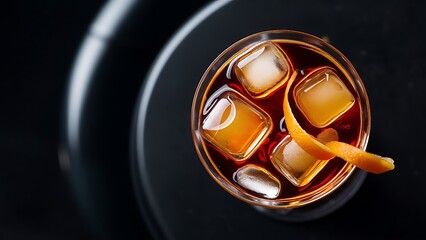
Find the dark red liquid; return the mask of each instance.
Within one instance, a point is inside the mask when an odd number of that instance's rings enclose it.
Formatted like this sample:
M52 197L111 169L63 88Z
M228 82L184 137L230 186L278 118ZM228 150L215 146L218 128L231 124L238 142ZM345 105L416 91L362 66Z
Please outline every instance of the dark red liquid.
M208 89L205 93L205 99L209 98L211 94L221 87L227 85L242 94L269 114L273 122L273 129L269 135L251 157L244 161L234 161L223 154L214 147L210 143L206 142L206 150L209 154L212 162L220 172L229 182L234 184L239 188L233 179L233 174L241 167L245 164L254 164L263 167L280 180L281 184L281 191L277 199L291 197L317 189L336 175L342 168L346 164L342 159L336 158L330 161L310 183L302 187L297 187L290 183L272 164L270 158L273 150L282 139L288 135L283 117L283 104L285 85L270 94L267 98L257 99L250 96L233 74L229 80L226 76L227 65L221 69L212 81ZM294 42L274 41L275 44L285 51L293 65L294 69L300 71L292 88L307 74L315 68L327 66L333 68L340 78L355 97L355 104L346 112L326 128L331 127L338 131L339 135L339 141L349 143L353 145L357 143L360 134L361 116L358 99L358 95L341 69L328 59L325 53L319 53L318 50L314 51L306 45L301 45ZM315 136L323 130L311 125L295 105L293 98L289 95L290 102L294 115L302 127L309 133ZM250 192L241 188L240 188L243 191Z

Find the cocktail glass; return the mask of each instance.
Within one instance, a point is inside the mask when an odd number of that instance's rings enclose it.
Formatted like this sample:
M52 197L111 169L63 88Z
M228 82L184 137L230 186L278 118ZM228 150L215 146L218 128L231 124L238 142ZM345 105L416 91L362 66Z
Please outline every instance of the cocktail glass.
M286 85L292 73L298 72L298 76L289 96L296 117L307 132L319 137L323 131L331 127L337 130L340 139L365 151L370 133L370 107L367 92L360 77L351 62L338 50L326 41L313 35L298 31L288 30L269 30L248 36L236 42L223 51L210 65L202 76L194 95L191 114L192 135L197 153L202 164L208 173L224 190L269 216L288 221L304 221L316 219L332 212L346 203L360 188L368 173L337 157L331 160L317 160L308 154L293 141L286 128L283 107L283 98Z

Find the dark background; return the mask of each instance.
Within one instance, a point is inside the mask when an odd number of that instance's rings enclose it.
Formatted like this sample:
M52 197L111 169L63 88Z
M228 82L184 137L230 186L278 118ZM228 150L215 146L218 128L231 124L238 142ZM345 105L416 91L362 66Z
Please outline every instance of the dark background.
M105 1L101 0L54 1L43 0L39 1L17 1L2 10L6 15L5 28L2 29L2 41L6 41L2 48L2 76L0 80L0 107L1 111L0 124L0 239L92 239L92 235L71 195L65 173L61 171L58 159L58 148L60 113L69 72L84 35Z

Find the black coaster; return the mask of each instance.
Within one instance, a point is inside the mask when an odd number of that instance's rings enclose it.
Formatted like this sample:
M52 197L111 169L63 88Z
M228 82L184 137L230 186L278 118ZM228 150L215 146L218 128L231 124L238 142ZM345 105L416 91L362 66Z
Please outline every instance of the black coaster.
M134 168L142 210L154 232L166 239L205 239L232 238L245 239L281 237L289 239L298 238L361 238L368 235L394 237L405 227L393 223L407 212L399 209L402 202L406 209L410 201L400 196L400 191L407 193L413 184L407 178L416 178L404 167L410 167L406 157L414 154L408 152L395 129L408 117L412 121L419 121L409 115L415 96L422 91L414 89L425 85L420 74L425 72L424 50L421 39L426 40L416 29L423 29L424 16L415 5L403 2L339 1L263 1L262 3L249 1L213 1L180 29L163 49L150 71L142 88L134 117L133 140ZM203 73L216 56L237 40L254 33L272 29L286 29L303 31L327 39L351 61L363 80L370 98L372 113L372 130L367 151L395 158L397 170L380 175L370 175L353 198L349 199L359 186L349 184L347 188L335 193L336 198L330 197L325 209L319 209L315 215L304 215L309 222L297 223L275 219L294 219L296 210L274 218L268 217L269 211L260 212L229 195L212 180L199 161L193 145L190 126L190 112L193 95ZM342 201L333 201L346 195L346 191L354 191ZM379 231L377 224L389 230ZM357 172L359 178L365 177L363 172ZM404 118L394 111L405 113ZM411 137L404 131L404 137Z

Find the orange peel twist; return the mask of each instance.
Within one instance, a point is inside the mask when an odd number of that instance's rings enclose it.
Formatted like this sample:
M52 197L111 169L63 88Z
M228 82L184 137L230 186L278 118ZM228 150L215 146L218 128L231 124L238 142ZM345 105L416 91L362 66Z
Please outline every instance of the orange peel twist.
M286 125L287 129L295 142L308 153L320 160L329 160L337 156L346 161L368 172L378 174L392 170L395 168L393 159L388 157L384 157L374 154L366 152L356 147L346 143L337 141L332 141L325 143L322 142L305 131L298 122L293 113L289 102L288 95L291 87L297 76L297 71L294 71L287 84L285 91L283 107Z

